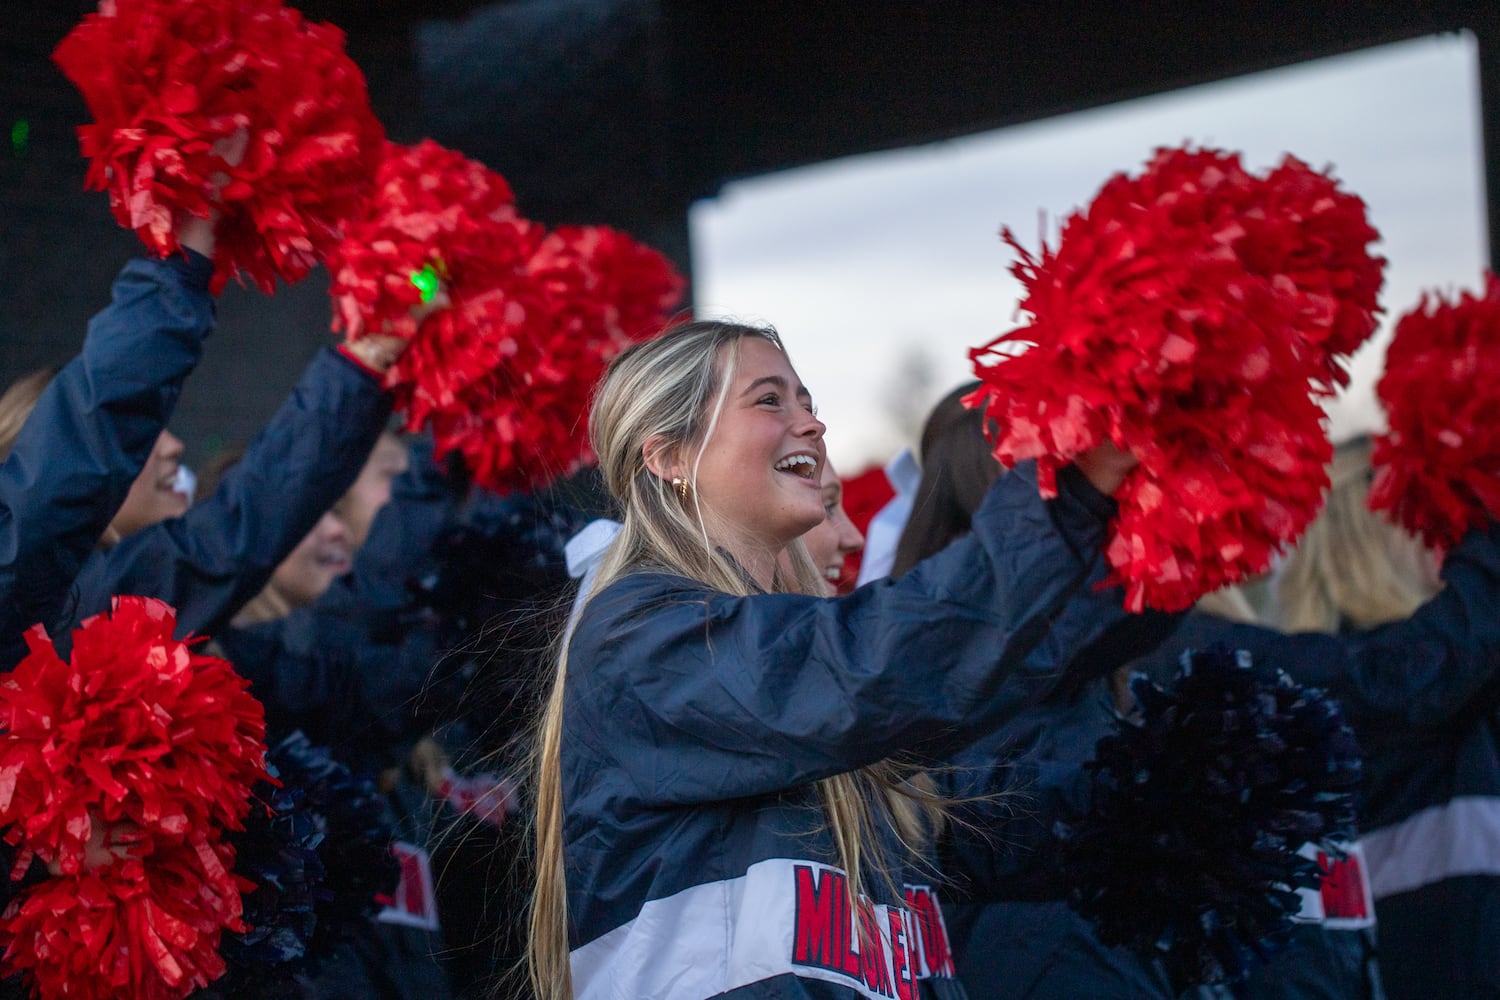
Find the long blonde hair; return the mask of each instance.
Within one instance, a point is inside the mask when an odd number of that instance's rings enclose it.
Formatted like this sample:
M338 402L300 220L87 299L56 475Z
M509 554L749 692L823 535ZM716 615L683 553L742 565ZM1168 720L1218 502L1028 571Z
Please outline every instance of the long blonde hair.
M762 339L785 352L775 330L717 322L693 322L673 329L654 340L631 347L615 359L597 391L590 421L591 440L606 485L623 512L623 527L600 567L592 592L596 595L621 576L642 565L655 565L731 595L748 596L757 590L739 566L710 539L698 502L697 469L712 437L736 372L740 343L749 336ZM561 781L562 726L567 657L563 648L536 742L537 878L530 919L529 970L533 990L544 1000L571 997ZM818 781L818 790L852 898L858 898L867 863L890 879L878 852L867 849L887 822L915 854L941 820L941 802L930 782L887 760L868 767ZM644 447L654 437L690 461L686 500L646 466ZM772 587L779 591L821 595L822 579L798 540L790 546L792 572L777 568Z
M1331 485L1326 507L1310 526L1282 571L1277 592L1286 630L1336 632L1344 622L1363 629L1408 617L1438 589L1422 566L1431 557L1414 538L1368 510L1371 447L1368 438L1359 438L1338 447L1330 468Z
M0 397L0 462L7 458L26 421L34 410L42 394L58 373L58 368L48 367L33 371L15 380Z

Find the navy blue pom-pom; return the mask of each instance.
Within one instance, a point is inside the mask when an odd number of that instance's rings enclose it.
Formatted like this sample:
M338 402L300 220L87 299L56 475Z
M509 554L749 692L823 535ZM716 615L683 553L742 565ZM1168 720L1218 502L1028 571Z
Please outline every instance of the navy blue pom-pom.
M235 873L255 884L242 898L247 932L223 935L220 950L230 969L211 989L213 994L224 998L294 996L299 992L293 976L312 974L353 922L368 920L378 909L377 897L393 892L400 871L390 849L392 829L388 806L371 781L356 776L298 732L284 740L268 754L268 769L280 784L263 783L256 788L245 829L233 836L237 851Z
M1298 854L1303 845L1351 837L1361 764L1359 748L1336 703L1318 689L1298 687L1282 672L1251 664L1248 654L1219 646L1185 656L1183 669L1166 690L1138 677L1133 686L1141 714L1098 742L1091 770L1090 813L1079 822L1059 827L1062 865L1074 908L1093 923L1102 941L1160 959L1178 986L1206 983L1239 984L1288 938L1301 903L1297 890L1318 888L1323 874L1317 862Z

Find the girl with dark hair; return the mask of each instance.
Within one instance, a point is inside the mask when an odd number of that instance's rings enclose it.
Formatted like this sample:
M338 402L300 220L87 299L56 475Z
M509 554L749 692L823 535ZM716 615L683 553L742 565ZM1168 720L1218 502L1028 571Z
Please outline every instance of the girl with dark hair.
M958 974L972 1000L1052 1000L1171 997L1172 992L1161 970L1125 949L1103 946L1088 923L1059 898L1043 901L951 902L945 910ZM1012 781L1020 790L1014 818L1007 824L1007 837L1019 845L1046 841L1055 807L1083 809L1082 799L1069 800L1069 789L1082 787L1082 764L1092 756L1096 742L1114 728L1116 699L1109 670L1095 663L1092 678L1053 692L1044 702L1014 717L953 757L958 770L986 776L998 767L1013 769ZM901 536L893 575L898 575L966 535L983 493L1002 471L992 457L980 411L963 407L962 400L978 383L969 383L950 392L935 407L923 428L922 475L910 518ZM1026 848L1016 848L1024 868Z
M912 512L898 544L892 576L900 576L922 559L969 531L971 518L1001 470L983 433L983 411L963 406L962 400L980 384L972 381L951 391L936 405L926 421L921 440L922 477L912 504Z

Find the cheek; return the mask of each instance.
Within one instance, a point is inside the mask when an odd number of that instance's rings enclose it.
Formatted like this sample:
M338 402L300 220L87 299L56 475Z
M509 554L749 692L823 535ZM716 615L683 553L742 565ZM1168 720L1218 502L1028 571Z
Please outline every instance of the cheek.
M814 563L820 570L833 561L838 551L837 534L826 521L802 535L803 544Z

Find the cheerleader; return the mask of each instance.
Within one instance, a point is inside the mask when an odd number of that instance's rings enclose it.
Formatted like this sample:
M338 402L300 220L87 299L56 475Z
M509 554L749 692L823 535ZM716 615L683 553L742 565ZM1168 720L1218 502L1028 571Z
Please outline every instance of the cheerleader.
M91 320L81 354L55 374L45 369L17 381L0 399L0 632L0 668L12 667L24 654L23 630L56 615L80 568L131 491L132 484L152 456L179 397L184 380L201 358L203 343L215 325L214 301L208 290L213 267L214 229L208 220L188 219L177 228L185 253L159 260L134 260L123 269L112 289L112 303Z
M798 537L822 520L823 425L773 331L699 321L620 354L599 388L591 419L593 445L624 520L560 661L538 745L538 881L532 920L532 978L541 997L706 997L961 996L942 924L929 848L943 806L932 788L890 758L908 750L938 756L1012 715L1085 644L1123 616L1117 592L1096 592L1085 583L1130 459L1108 447L1088 454L1060 478L1060 496L1044 503L1024 465L992 489L975 517L971 536L903 577L830 600ZM778 554L790 546L793 573L778 568Z

